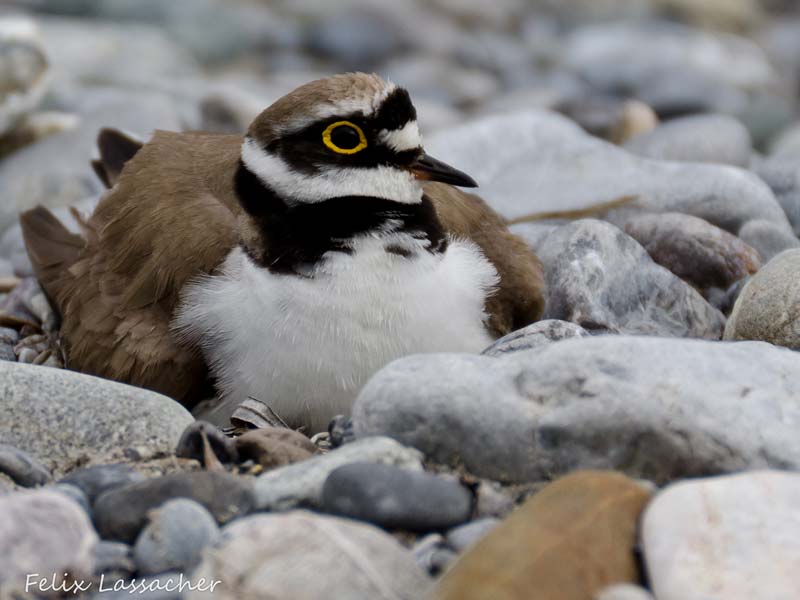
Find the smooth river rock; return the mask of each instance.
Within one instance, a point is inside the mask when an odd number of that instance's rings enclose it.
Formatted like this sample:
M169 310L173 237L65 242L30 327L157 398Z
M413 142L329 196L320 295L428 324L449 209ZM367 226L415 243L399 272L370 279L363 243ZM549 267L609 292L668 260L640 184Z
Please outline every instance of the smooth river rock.
M608 335L568 340L498 358L455 354L417 355L395 361L378 372L361 391L352 413L356 436L386 435L424 452L431 460L464 468L479 476L506 482L536 481L580 468L609 468L623 471L631 476L663 482L682 477L731 472L748 468L800 468L800 441L796 425L800 420L800 378L800 353L762 343L726 343L691 340Z
M508 600L587 600L610 584L635 582L640 579L634 553L637 537L637 521L650 495L644 487L618 473L599 471L584 471L569 475L550 484L531 498L466 552L444 576L437 588L437 600L483 600L489 598Z
M232 600L247 598L254 600L269 600L275 598L301 598L305 600L355 599L386 600L416 600L423 597L430 584L428 578L417 566L412 555L389 535L376 527L348 520L301 511L293 511L289 513L256 515L239 520L223 529L223 540L206 554L204 561L191 575L192 580L204 578L221 582L212 593L188 592L187 600L223 599Z
M725 340L759 340L800 351L800 249L786 250L774 258L749 280L740 293L726 326Z
M71 371L4 361L0 362L0 439L30 454L53 473L63 473L93 457L119 449L145 446L151 451L172 452L183 430L193 419L186 409L172 399L150 391Z
M611 224L595 220L580 220L558 228L545 239L538 254L544 266L547 296L544 317L573 322L588 330L697 338L720 339L726 321L720 312L708 304L696 290L665 268L655 263L640 244Z
M481 353L487 356L501 356L505 354L540 347L559 340L577 337L586 337L590 335L585 329L571 322L552 319L545 319L512 332L497 340Z
M657 495L643 515L642 542L647 570L655 597L659 600L751 600L757 598L773 600L794 600L800 596L800 520L798 514L800 503L800 474L776 471L761 471L675 483Z

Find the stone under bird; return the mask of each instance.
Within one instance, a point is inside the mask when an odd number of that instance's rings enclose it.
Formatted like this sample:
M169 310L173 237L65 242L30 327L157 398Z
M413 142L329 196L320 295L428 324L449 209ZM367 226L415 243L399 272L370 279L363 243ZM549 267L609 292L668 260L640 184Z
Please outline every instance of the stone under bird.
M26 245L37 276L61 317L61 341L68 368L159 391L196 410L194 415L224 426L237 405L250 396L267 404L286 424L313 432L324 430L332 417L347 412L366 379L388 362L411 353L480 352L492 340L539 318L544 307L541 264L524 242L509 232L504 221L478 197L455 188L476 186L469 176L425 154L409 92L372 74L351 73L313 81L282 97L256 117L245 135L158 132L144 145L110 129L101 132L95 169L109 188L92 215L81 223L82 234L72 233L45 208L38 207L20 216Z

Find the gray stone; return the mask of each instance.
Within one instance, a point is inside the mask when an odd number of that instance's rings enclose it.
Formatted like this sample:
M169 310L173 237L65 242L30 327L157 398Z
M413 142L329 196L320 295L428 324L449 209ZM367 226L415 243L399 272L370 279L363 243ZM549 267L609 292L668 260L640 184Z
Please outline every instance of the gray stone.
M800 249L785 251L774 258L749 280L739 295L725 329L725 340L759 340L800 351Z
M547 319L532 324L508 334L497 340L481 353L487 356L501 356L508 353L517 352L543 346L564 339L579 337L586 337L590 334L585 329L571 322L551 319Z
M606 587L598 593L593 600L655 600L651 593L647 590L641 587L631 584L616 584Z
M97 536L88 517L76 503L62 495L48 490L38 490L29 492L21 492L0 496L0 557L0 591L25 590L26 577L35 572L50 581L54 576L59 582L67 571L75 579L88 578L92 574L94 565L93 552ZM36 592L40 586L32 581L31 591Z
M760 256L754 249L735 236L699 218L678 213L634 215L624 220L620 228L643 246L653 260L699 290L705 290L712 287L727 289L736 282L756 272L761 265Z
M414 449L405 447L393 440L381 437L376 437L357 441L340 447L326 454L273 470L257 478L255 484L257 510L282 510L298 506L319 506L322 498L322 490L328 476L339 467L356 462L369 462L396 465L404 468L420 470L422 455Z
M795 425L800 418L799 353L761 343L728 343L635 336L598 336L569 340L498 358L451 354L411 356L392 363L373 376L357 398L352 414L356 436L387 435L422 451L434 462L461 466L479 476L507 482L539 481L578 469L618 469L633 477L662 482L676 478L765 467L796 469L800 466L800 444Z
M81 468L71 472L60 480L60 483L69 484L79 488L86 495L91 505L103 492L143 480L144 476L137 472L127 465L123 464L105 464Z
M653 159L690 162L726 164L745 168L749 166L752 150L752 143L749 132L741 122L729 115L696 115L668 121L651 131L634 137L625 143L625 149L640 156Z
M4 473L9 476L18 484L25 487L32 487L45 484L50 480L50 473L35 459L26 453L10 445L0 443L0 473Z
M94 574L97 576L104 575L106 580L115 581L119 579L127 579L131 577L136 570L132 557L132 548L127 544L120 542L116 542L101 540L96 545L94 549Z
M761 471L675 483L666 488L654 498L644 512L641 533L646 566L654 596L660 600L703 600L714 598L729 600L748 600L756 598L775 600L794 600L800 593L800 580L797 575L797 566L800 561L800 524L797 518L797 508L800 501L800 474L780 471Z
M480 185L480 195L505 217L511 219L542 213L591 209L598 204L631 197L627 204L608 213L610 219L630 211L663 212L679 212L696 216L737 235L745 224L754 220L768 221L779 231L791 234L791 227L782 208L767 185L755 174L731 166L661 161L642 158L587 134L576 125L560 115L541 111L528 111L515 114L489 117L438 131L426 139L426 152L469 173Z
M796 160L800 159L800 121L785 130L772 144L770 150L770 156L777 158L792 158Z
M494 518L483 518L454 528L447 532L445 539L449 546L459 553L464 551L476 543L496 526L501 520Z
M794 229L795 234L800 236L800 153L796 156L778 156L762 161L756 165L755 172L769 185L782 207Z
M566 67L576 72L600 90L611 93L624 91L629 96L643 99L660 113L682 109L692 109L696 112L715 111L729 113L746 105L745 92L765 88L776 82L778 76L763 50L750 40L732 35L724 35L664 22L641 23L623 21L616 23L605 23L577 29L566 38L563 59ZM691 80L707 84L695 90L691 85L679 85ZM666 98L654 91L659 88L672 93ZM675 102L675 92L682 93L680 104ZM682 74L684 81L677 79Z
M192 580L203 578L221 582L212 594L189 591L186 599L291 598L302 598L306 600L327 600L333 598L368 598L378 600L410 600L423 597L430 584L429 580L416 564L412 555L388 534L375 527L343 519L318 515L303 511L294 511L282 514L257 515L236 521L224 529L222 541L207 552L203 562L191 575Z
M420 538L414 545L411 550L418 565L426 572L430 575L435 577L441 575L447 568L457 557L457 553L447 546L442 535L436 533L432 533Z
M666 269L654 263L645 250L634 240L612 225L597 220L581 220L561 227L550 234L543 244L539 256L544 266L547 295L544 318L571 321L586 329L625 333L720 339L724 325L724 316L708 304L697 291Z
M186 571L198 565L205 547L215 542L219 535L219 529L214 518L204 507L193 500L179 498L167 502L148 515L149 522L141 532L133 548L133 556L139 573L145 575L162 573L168 571Z
M746 222L738 233L740 239L750 246L757 250L763 262L767 262L777 255L786 250L800 247L800 240L791 232L773 222L761 219Z
M4 414L0 427L0 436L6 442L30 454L56 475L69 471L89 457L121 448L145 446L154 451L171 452L185 427L192 421L192 417L181 405L169 398L150 391L66 370L0 361L0 413Z
M81 507L88 516L91 517L91 504L89 499L85 492L80 488L74 485L66 483L56 483L46 487L46 489L62 494L72 500Z
M403 42L397 28L384 16L358 6L352 9L332 14L319 20L311 26L306 43L310 49L328 60L334 59L347 70L368 70L372 69L398 50Z
M95 501L93 509L95 524L100 535L105 539L127 542L133 542L147 521L149 512L176 498L185 498L193 500L207 509L219 523L225 523L235 518L248 514L254 507L253 485L251 479L213 471L179 472L134 483L105 492Z
M423 532L446 529L467 521L471 516L473 500L472 494L456 480L449 480L429 473L407 470L392 465L369 463L353 463L334 470L327 478L322 491L321 511L372 523L385 528Z
M6 14L0 17L0 137L10 134L39 104L47 88L48 72L48 58L42 44L41 37L35 23L26 17Z

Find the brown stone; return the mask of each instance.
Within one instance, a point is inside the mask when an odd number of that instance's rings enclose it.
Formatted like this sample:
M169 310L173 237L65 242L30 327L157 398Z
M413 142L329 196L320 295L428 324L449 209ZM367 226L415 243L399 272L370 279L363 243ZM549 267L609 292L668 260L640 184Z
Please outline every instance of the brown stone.
M438 585L434 597L438 600L589 600L610 584L638 582L640 578L634 554L639 516L651 495L647 488L614 471L579 471L553 482L527 501L461 557Z
M305 460L317 453L317 447L303 434L290 429L277 427L268 427L247 432L235 440L241 462L250 459L267 469L271 469Z

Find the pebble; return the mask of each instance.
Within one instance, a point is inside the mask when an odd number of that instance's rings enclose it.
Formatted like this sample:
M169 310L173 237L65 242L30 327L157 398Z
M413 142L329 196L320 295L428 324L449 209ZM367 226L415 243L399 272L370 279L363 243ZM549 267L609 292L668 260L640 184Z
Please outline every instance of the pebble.
M735 600L762 598L773 600L793 600L800 597L800 579L796 574L800 561L800 523L797 518L800 499L800 474L780 471L760 471L676 483L660 492L644 513L641 536L647 570L655 597L659 600L704 600L708 598Z
M447 546L443 537L439 534L435 533L431 533L419 539L414 545L411 550L419 567L432 576L436 577L442 574L447 568L457 557L457 553Z
M191 575L192 580L203 578L221 582L215 592L215 598L302 598L306 600L328 600L332 598L368 598L378 600L414 600L423 597L430 586L428 578L415 562L413 555L388 534L373 526L348 520L301 511L292 511L284 514L261 514L240 519L224 528L222 541L207 552L202 563ZM209 597L200 592L188 592L187 600L198 600Z
M546 238L539 253L544 268L547 296L544 319L559 319L576 323L587 330L667 336L720 339L725 321L724 316L708 304L696 290L661 266L657 265L636 241L612 225L596 220L581 220L560 227Z
M183 431L175 451L175 455L184 458L195 459L205 466L204 435L211 450L219 461L226 464L239 462L239 453L234 439L227 436L215 425L204 421L194 421Z
M306 460L317 454L317 448L308 437L299 432L289 429L277 427L268 427L247 432L236 439L236 447L242 460L251 460L267 469L271 469Z
M192 421L192 417L181 405L169 398L149 391L70 371L0 361L0 413L4 414L0 426L0 436L4 441L31 455L57 476L86 461L87 456L104 454L116 449L139 446L146 446L153 451L171 452L185 427Z
M42 43L42 37L34 21L19 15L5 14L0 17L0 83L3 91L0 100L0 137L8 135L39 105L47 89L48 57Z
M456 481L419 471L409 471L393 465L369 463L352 463L338 468L329 475L324 484L320 508L324 512L373 523L385 528L422 532L447 529L469 520L472 511L473 499L472 494Z
M479 541L497 526L501 521L496 518L483 518L456 527L448 531L445 537L446 543L454 550L460 553L465 551Z
M505 354L541 347L560 340L578 337L586 337L591 334L575 323L553 319L545 319L512 332L500 338L481 353L487 356L501 356Z
M187 571L200 563L204 548L215 542L219 535L219 529L214 518L203 506L192 500L181 498L168 501L148 514L148 523L139 535L133 548L133 556L138 572L145 575L157 574L169 571Z
M643 157L660 160L723 164L746 168L750 165L752 150L752 142L749 131L741 122L731 116L716 114L706 114L683 117L669 121L650 131L636 136L626 142L624 148L630 152Z
M639 572L634 556L638 519L650 495L642 486L618 473L603 471L580 471L553 482L520 506L515 512L464 553L440 581L436 589L436 598L443 600L466 600L486 598L568 600L591 597L611 583L639 581Z
M758 251L764 263L786 250L800 247L800 241L794 233L766 220L759 219L746 222L738 232L740 239Z
M800 155L792 157L772 157L758 163L755 167L755 172L769 185L783 209L796 235L800 236Z
M705 341L616 335L573 339L497 358L452 354L405 357L381 369L366 385L354 404L353 421L357 437L387 435L418 449L434 462L461 467L478 476L506 482L530 482L582 468L616 468L631 476L661 482L687 477L765 467L800 468L800 444L794 424L800 420L798 369L800 354L761 343L724 343Z
M61 573L68 572L76 579L88 578L94 571L94 548L97 541L97 536L88 517L75 502L61 494L45 489L13 493L0 497L0 547L4 549L0 554L0 588L24 590L26 577L31 573L38 573L45 577L49 574L59 579Z
M12 446L0 443L0 473L4 473L9 476L18 484L24 487L33 487L45 484L50 480L50 473L35 459L28 454Z
M712 287L727 289L738 281L756 272L761 266L761 259L756 251L737 237L699 218L678 213L663 213L630 216L621 225L621 229L642 245L654 261L699 290L705 290Z
M98 531L104 539L127 542L133 542L146 523L150 511L175 498L187 498L195 501L207 509L220 524L247 514L254 509L253 485L249 479L224 473L203 471L199 472L181 472L145 480L107 491L97 498L93 508L94 520Z
M45 488L64 495L72 500L82 508L87 515L91 517L91 504L89 499L85 492L80 488L72 484L59 482L51 485Z
M116 542L101 540L95 545L94 552L94 559L95 563L94 574L96 576L104 575L107 581L115 581L119 579L129 579L137 570L132 558L132 548L127 544L120 542Z
M786 215L769 187L754 173L725 165L683 163L642 158L589 135L563 116L548 112L531 110L514 114L486 117L438 131L426 138L426 152L467 172L479 183L481 196L500 214L509 219L547 212L579 210L631 196L636 198L612 214L635 210L658 213L674 212L695 215L737 236L749 221L768 221L773 227L768 239L758 239L759 245L791 247L797 243ZM766 254L754 239L746 241L765 258Z
M283 510L299 506L318 507L322 500L323 487L329 475L339 467L358 462L370 462L394 465L413 470L421 470L421 453L386 437L372 437L359 440L340 447L328 453L294 464L278 468L258 477L255 482L256 506L257 510Z
M81 468L73 471L61 479L59 483L71 485L81 490L86 496L91 505L104 492L143 480L144 476L123 464L105 464Z
M780 135L773 142L770 149L770 157L783 157L796 159L800 158L800 121L789 127Z
M740 293L726 326L725 340L759 340L800 351L800 249L785 251L774 258L749 280Z
M615 584L605 588L595 596L593 600L655 600L651 593L647 590L636 585L630 584Z

